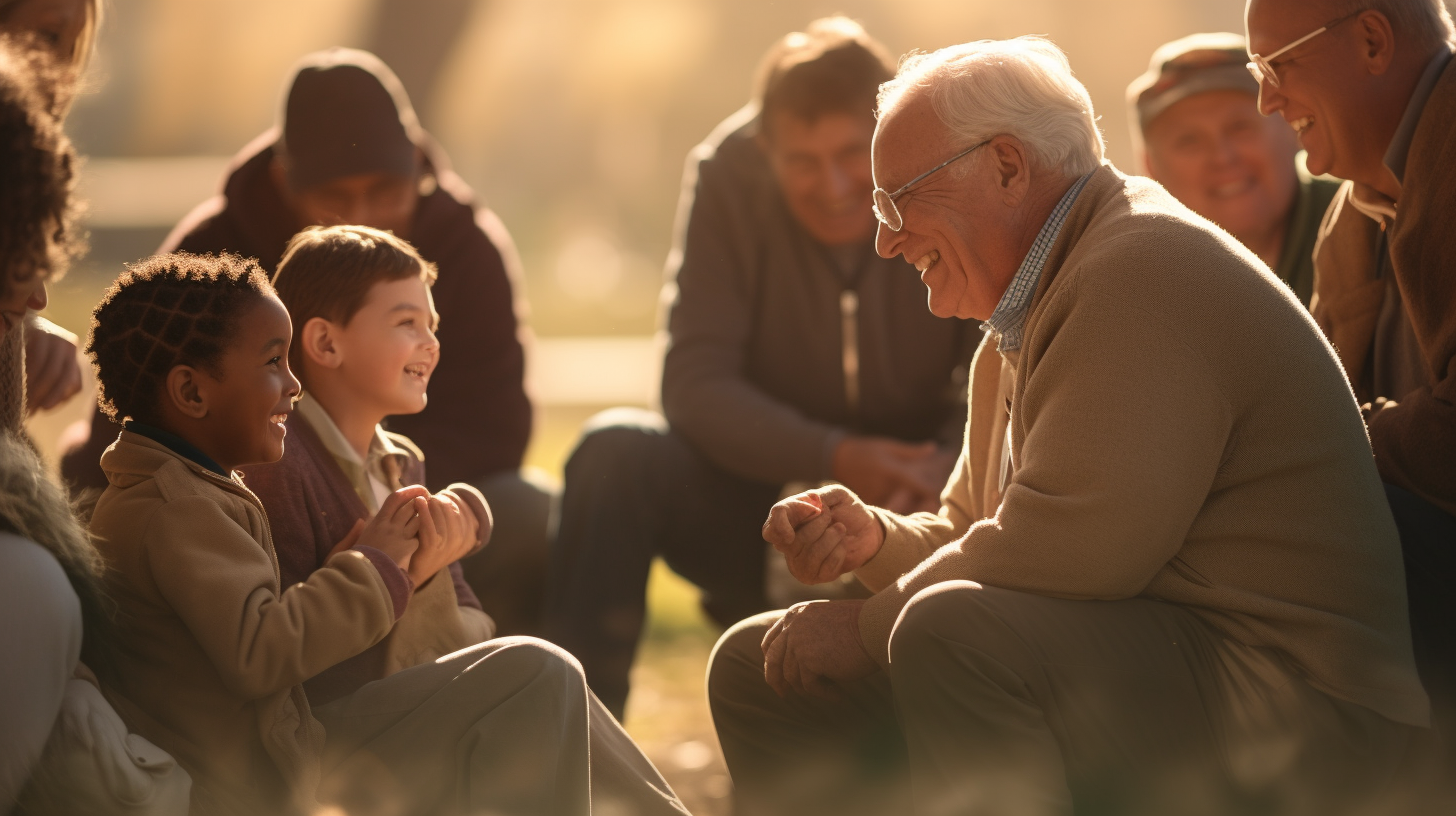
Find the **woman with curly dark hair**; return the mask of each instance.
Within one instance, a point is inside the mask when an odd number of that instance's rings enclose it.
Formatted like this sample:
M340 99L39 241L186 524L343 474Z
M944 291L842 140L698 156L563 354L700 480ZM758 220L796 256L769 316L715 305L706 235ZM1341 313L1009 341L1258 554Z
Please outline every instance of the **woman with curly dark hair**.
M0 0L0 33L25 41L51 57L56 75L49 84L60 98L54 100L56 113L63 118L73 96L72 90L84 70L93 50L102 15L102 0ZM27 318L25 343L27 359L25 408L29 412L54 408L76 395L81 389L82 379L77 357L77 335L31 312Z
M8 624L0 630L0 658L10 666L0 711L0 732L7 736L0 750L0 812L7 812L39 756L59 709L66 681L80 657L84 618L99 618L98 559L81 526L75 521L61 492L46 473L24 433L24 372L23 333L27 310L46 306L45 280L62 270L74 250L71 204L75 155L61 128L54 84L58 71L37 52L0 37L0 311L4 332L0 337L0 608Z
M84 68L89 59L101 21L102 9L100 0L0 0L0 33L35 35L43 47L52 54L57 62L69 65L78 71Z
M0 674L0 816L20 807L26 813L77 812L102 804L104 812L160 812L156 774L137 766L127 754L141 747L103 698L86 664L101 666L108 622L100 586L101 559L25 433L25 333L28 311L45 308L47 281L60 275L80 250L72 204L76 157L60 123L69 97L71 66L57 63L48 48L0 34L0 559ZM155 765L170 767L171 758L152 748ZM109 807L120 798L132 804ZM175 779L165 767L161 778Z

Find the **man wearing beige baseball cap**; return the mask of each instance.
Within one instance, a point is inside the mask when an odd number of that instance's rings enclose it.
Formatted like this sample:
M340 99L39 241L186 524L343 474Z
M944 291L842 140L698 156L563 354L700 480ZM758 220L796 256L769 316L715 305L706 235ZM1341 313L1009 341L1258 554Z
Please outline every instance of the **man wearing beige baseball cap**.
M1127 95L1133 135L1146 173L1192 210L1218 224L1260 257L1307 307L1313 291L1313 249L1320 221L1339 184L1332 180L1312 177L1297 158L1299 149L1293 130L1279 117L1262 117L1257 106L1258 86L1246 68L1247 57L1244 37L1231 33L1197 33L1165 44L1154 52L1148 70L1129 85Z

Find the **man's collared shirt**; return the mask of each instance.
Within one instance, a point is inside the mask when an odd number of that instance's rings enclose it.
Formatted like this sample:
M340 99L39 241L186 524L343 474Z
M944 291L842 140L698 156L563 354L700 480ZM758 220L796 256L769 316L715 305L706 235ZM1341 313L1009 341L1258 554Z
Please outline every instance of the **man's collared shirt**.
M409 452L394 443L377 424L366 457L362 460L325 409L306 392L294 408L311 427L349 480L351 486L371 513L376 512L391 492L401 486L400 475L409 459Z
M1002 353L1018 351L1021 345L1024 322L1048 256L1077 197L1091 176L1091 171L1077 180L1060 200L1037 235L1031 248L1021 264L990 318L981 325L984 330L996 332L999 340L998 349Z
M1390 144L1383 158L1383 163L1391 172L1402 187L1411 143L1425 107L1441 75L1454 55L1450 45L1443 45L1425 69L1414 90ZM1396 217L1396 202L1370 187L1357 184L1350 198L1351 204L1359 211L1384 226Z

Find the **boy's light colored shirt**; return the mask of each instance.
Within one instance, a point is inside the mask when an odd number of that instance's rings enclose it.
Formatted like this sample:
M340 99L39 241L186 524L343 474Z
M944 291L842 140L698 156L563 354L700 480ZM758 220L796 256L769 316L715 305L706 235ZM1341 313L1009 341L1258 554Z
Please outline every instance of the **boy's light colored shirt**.
M409 458L409 453L392 441L377 424L366 457L362 460L323 406L305 392L294 408L308 422L349 480L351 486L371 513L375 513L392 491L401 487L400 475Z

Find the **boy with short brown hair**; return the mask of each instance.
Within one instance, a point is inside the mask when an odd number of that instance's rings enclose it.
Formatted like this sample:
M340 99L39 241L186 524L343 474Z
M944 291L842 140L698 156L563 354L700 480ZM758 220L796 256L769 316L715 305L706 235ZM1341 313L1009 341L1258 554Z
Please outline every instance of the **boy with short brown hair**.
M437 271L406 242L390 233L366 227L309 228L292 239L272 280L297 332L288 361L305 389L288 424L294 440L278 462L250 467L246 481L268 509L284 587L303 581L338 549L347 548L353 531L375 512L390 491L425 481L423 454L408 438L383 430L385 416L416 413L425 407L428 382L440 355L434 332L437 320L429 290ZM444 530L443 547L416 551L407 572L415 588L408 609L383 641L304 683L311 702L318 706L353 692L363 684L491 638L495 627L464 579L457 559L478 549L490 537L491 517L485 500L474 487L457 483L436 494L432 512Z

